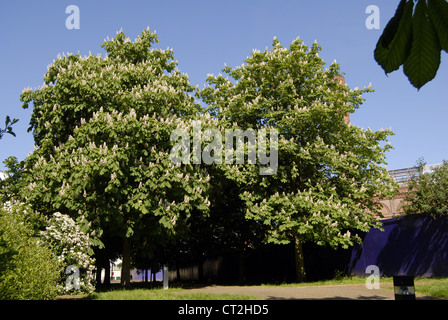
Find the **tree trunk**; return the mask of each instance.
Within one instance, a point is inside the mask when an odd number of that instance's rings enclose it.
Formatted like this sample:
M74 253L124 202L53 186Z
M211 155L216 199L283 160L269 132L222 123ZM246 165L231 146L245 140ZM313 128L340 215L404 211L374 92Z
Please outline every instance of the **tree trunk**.
M296 282L301 283L299 282L303 282L306 280L306 276L304 260L302 241L300 239L297 235L294 235L294 244L295 262L296 278Z
M104 263L105 271L105 275L103 283L106 285L110 285L110 274L111 272L110 263L109 259L107 259L105 265Z
M238 256L238 283L243 284L245 281L245 267L246 257L244 253L245 252L240 252Z
M122 262L121 279L121 286L126 288L130 286L130 258L131 244L131 240L127 237L125 235L123 242L123 258Z
M201 257L200 261L199 259L198 268L198 277L197 281L200 283L204 283L204 274L203 270L204 258Z
M96 264L96 273L95 278L96 276L96 282L97 286L101 286L101 272L102 270L101 265L98 260Z
M176 263L176 281L181 281L181 278L180 267L178 263Z

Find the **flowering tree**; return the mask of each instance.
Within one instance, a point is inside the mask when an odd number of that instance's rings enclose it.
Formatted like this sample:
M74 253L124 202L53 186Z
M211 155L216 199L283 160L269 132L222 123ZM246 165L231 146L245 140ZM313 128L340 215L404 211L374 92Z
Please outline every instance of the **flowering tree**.
M172 51L151 49L151 45L158 41L157 36L147 29L132 43L120 30L114 39L105 41L103 45L107 52L105 57L90 55L86 57L75 55L60 56L49 66L42 86L36 90L25 89L21 96L25 109L33 102L33 112L30 124L34 134L37 148L27 159L24 171L28 184L23 193L27 200L43 212L56 211L69 215L82 227L95 231L94 237L100 239L102 230L107 229L109 234L123 238L123 258L122 285L129 284L131 242L136 230L144 229L157 234L160 226L172 233L186 223L195 207L197 214L207 212L209 203L206 195L207 179L205 172L192 165L174 164L170 157L170 151L174 142L170 140L171 132L177 128L188 127L188 121L195 118L201 108L190 94L194 88L189 85L188 77L177 70Z
M361 95L372 89L352 90L336 81L340 77L339 66L334 62L327 70L318 54L320 48L317 42L308 48L300 39L294 40L288 48L283 47L275 37L272 49L261 52L255 49L243 64L233 69L227 66L222 70L233 79L221 75L208 77L208 87L201 91L202 98L209 106L211 113L221 120L224 126L238 126L244 129L278 129L278 171L270 175L259 175L259 164L227 165L227 176L239 184L241 197L246 203L246 218L260 221L270 228L265 241L282 244L294 241L296 250L297 280L303 280L305 276L302 242L312 241L318 244L346 248L361 240L356 231L366 232L372 227L378 227L377 219L380 215L378 204L371 200L375 196L392 196L395 186L385 167L385 152L392 147L388 144L380 145L392 133L388 130L373 131L360 128L348 122L345 116L354 112L363 101Z
M78 272L73 280L75 283L74 288L70 281L67 284L67 278L71 276L65 272L62 276L62 281L57 285L59 294L72 293L91 293L95 290L93 272L95 260L91 257L92 251L90 247L89 235L81 231L79 226L67 215L56 212L48 219L46 228L41 234L46 243L50 245L55 256L59 264L63 266L64 271L69 267L74 266Z

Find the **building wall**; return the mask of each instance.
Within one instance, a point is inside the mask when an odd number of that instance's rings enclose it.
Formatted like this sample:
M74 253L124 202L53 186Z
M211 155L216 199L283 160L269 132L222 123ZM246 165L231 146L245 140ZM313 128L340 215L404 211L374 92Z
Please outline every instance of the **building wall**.
M381 212L383 216L383 219L388 219L392 218L397 217L403 214L402 205L403 207L403 202L406 196L406 192L408 191L408 187L406 186L400 186L399 191L395 197L390 199L378 199L376 200L382 204L382 208Z

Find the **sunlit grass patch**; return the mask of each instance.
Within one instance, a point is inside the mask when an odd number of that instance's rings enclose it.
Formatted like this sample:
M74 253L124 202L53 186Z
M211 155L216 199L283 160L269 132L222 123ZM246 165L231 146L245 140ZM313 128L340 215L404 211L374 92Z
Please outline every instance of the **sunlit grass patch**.
M247 295L222 294L202 293L204 292L192 293L188 293L188 290L180 288L172 288L165 290L158 288L152 289L115 290L95 293L89 296L88 299L93 300L254 300L259 298Z

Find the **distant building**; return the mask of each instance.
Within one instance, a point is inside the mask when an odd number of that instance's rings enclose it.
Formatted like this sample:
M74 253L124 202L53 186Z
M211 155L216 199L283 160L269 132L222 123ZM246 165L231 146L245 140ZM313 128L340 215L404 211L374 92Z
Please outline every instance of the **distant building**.
M398 193L391 199L383 198L374 199L382 204L382 208L381 212L383 216L383 219L388 219L399 216L403 213L403 202L405 198L408 191L408 184L411 178L419 174L418 167L412 167L410 168L401 169L395 170L390 170L389 172L396 182L398 183L399 187ZM426 173L432 172L434 168L442 164L434 164L425 166L423 172Z
M163 281L163 275L161 270L156 270L154 271L150 269L146 270L136 269L131 269L131 281L143 281L148 280L148 276L152 276L153 281ZM111 282L116 283L121 281L121 276L122 260L118 258L110 263L110 278ZM101 279L104 284L105 278L105 271L103 268L101 271ZM148 273L149 270L149 275Z

